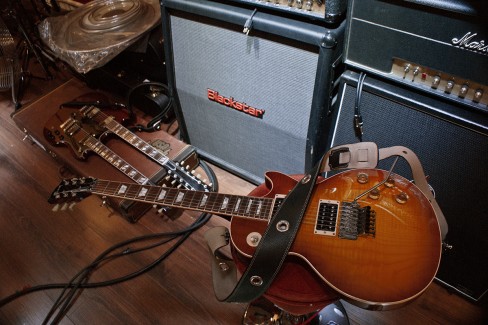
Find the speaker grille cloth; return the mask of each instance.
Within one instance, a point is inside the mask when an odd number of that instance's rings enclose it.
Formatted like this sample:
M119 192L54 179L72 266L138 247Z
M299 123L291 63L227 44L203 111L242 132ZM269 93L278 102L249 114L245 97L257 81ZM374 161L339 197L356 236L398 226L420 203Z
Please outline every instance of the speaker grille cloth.
M405 146L411 149L418 155L429 181L436 195L436 199L446 217L449 227L447 241L454 246L453 250L443 255L438 277L449 283L463 284L463 291L474 296L481 294L478 290L486 290L488 286L488 278L480 279L480 274L488 274L488 257L485 253L488 249L488 211L486 205L488 201L488 170L485 165L488 160L488 136L473 131L458 125L368 92L363 92L361 102L361 112L364 124L364 132L363 141L375 141L380 148L397 145ZM347 85L344 94L334 134L333 145L358 142L353 127L353 120L356 91L355 87ZM400 165L393 171L412 180L409 166L400 159ZM392 159L380 163L379 168L390 169ZM481 252L482 256L474 252Z
M176 86L189 136L190 142L200 150L223 160L238 170L241 169L262 179L265 170L277 170L287 173L303 173L307 146L310 113L318 59L318 54L291 44L243 34L242 29L235 30L174 16L171 20ZM233 98L237 101L244 102L253 107L266 110L262 120L207 99L207 89L218 91L220 95Z

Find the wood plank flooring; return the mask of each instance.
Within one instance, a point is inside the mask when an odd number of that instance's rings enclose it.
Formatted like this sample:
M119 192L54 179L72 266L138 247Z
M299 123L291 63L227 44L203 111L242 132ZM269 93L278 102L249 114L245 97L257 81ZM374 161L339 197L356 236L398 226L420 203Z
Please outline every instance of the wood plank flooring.
M0 97L0 181L2 185L0 192L0 299L23 289L44 284L65 283L110 246L138 236L179 230L193 223L198 214L186 213L174 220L151 211L135 224L130 223L106 206L102 206L100 197L91 196L80 203L72 210L54 212L46 200L61 178L61 166L35 144L23 140L23 132L17 128L9 115L14 111L9 92L1 92ZM208 255L202 233L210 227L229 223L218 217L214 217L207 225L194 233L172 254L163 262L144 274L124 283L82 291L69 311L62 320L61 324L241 324L246 305L221 303L214 297ZM469 302L434 282L421 297L408 305L392 311L367 311L344 302L351 324L484 324L488 320L486 306ZM60 293L60 289L42 290L19 298L0 308L0 324L41 324ZM158 258L170 246L165 246L108 263L93 273L90 282L106 281L136 271ZM26 105L71 77L67 71L61 71L53 81L31 80L23 101ZM221 192L247 194L254 186L216 167ZM137 246L127 245L131 250Z

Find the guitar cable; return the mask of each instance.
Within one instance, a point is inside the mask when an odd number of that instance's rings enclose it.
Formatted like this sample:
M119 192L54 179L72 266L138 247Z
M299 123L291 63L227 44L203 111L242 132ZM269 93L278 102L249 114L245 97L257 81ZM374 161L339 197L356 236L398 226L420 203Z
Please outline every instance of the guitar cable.
M167 101L164 108L155 116L145 126L141 124L134 126L139 131L152 132L160 130L162 121L164 117L170 110L173 105L173 98L166 95ZM158 82L149 82L143 82L131 88L128 93L126 99L126 106L132 119L135 115L134 110L132 105L132 101L135 93L138 89L145 87L156 87L164 90L167 95L169 92L168 88L165 84ZM155 97L152 98L160 105L164 104L164 99L163 101L159 100Z
M362 72L361 71L358 81L356 92L355 104L354 109L354 117L353 121L354 125L354 129L356 136L359 140L361 142L362 142L363 130L363 121L360 109L361 102L362 90L365 78L366 78L366 74Z
M92 262L80 271L66 283L57 283L26 287L0 300L0 308L9 303L21 297L35 292L56 289L63 289L54 303L44 320L42 324L58 324L63 318L74 304L81 291L85 289L109 286L124 282L130 280L151 270L162 262L176 250L192 233L200 228L210 220L212 214L208 213L201 213L199 217L189 226L181 230L172 232L152 234L140 236L121 242L110 247L103 252ZM113 260L159 247L177 239L179 237L177 241L156 259L144 267L131 273L110 280L90 283L89 278L94 272ZM215 173L204 161L200 160L200 166L207 175L208 179L212 182L212 191L218 191L218 182ZM129 245L156 239L160 239L159 241L148 245L133 249ZM126 248L119 252L114 252L124 247Z

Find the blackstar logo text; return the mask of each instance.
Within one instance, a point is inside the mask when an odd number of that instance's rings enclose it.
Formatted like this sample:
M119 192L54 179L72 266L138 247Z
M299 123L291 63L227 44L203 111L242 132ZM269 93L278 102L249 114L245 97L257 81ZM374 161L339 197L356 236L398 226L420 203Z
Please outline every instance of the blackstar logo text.
M255 117L262 119L265 112L264 110L255 108L246 104L247 103L237 101L232 97L225 97L219 94L219 92L211 89L207 89L207 95L209 100L214 101L223 105L234 109Z

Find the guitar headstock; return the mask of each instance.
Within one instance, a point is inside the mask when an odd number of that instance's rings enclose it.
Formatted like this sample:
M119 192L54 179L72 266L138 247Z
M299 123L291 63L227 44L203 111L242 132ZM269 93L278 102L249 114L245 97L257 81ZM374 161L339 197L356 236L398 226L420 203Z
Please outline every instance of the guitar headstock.
M196 174L194 170L190 170L189 166L185 167L183 163L175 162L173 167L169 167L167 170L169 175L165 179L172 182L169 186L175 187L180 186L189 190L202 191L208 192L212 190L212 184L207 182L207 180L201 178L200 174Z
M92 186L98 181L94 178L73 178L63 180L55 189L49 197L48 202L52 204L56 204L56 209L61 204L75 203L82 200L90 195L92 190Z

